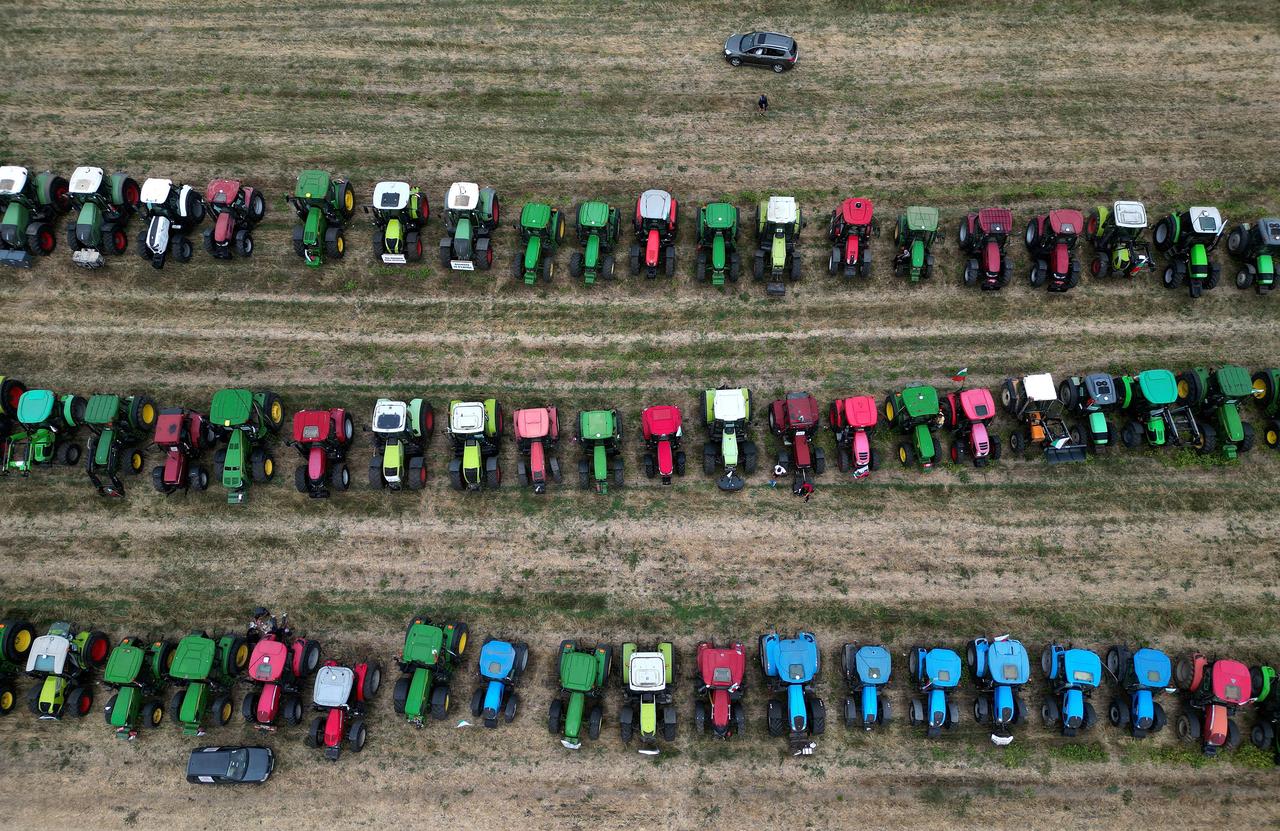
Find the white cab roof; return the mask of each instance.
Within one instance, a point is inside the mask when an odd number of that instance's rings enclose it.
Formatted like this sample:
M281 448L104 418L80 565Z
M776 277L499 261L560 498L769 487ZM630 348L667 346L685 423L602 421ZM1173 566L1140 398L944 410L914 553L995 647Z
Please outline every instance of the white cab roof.
M798 212L796 200L792 197L771 196L768 201L766 221L771 223L786 224L795 223Z
M159 204L164 202L169 196L172 186L172 181L168 179L148 178L144 182L140 192L140 201L149 204Z
M61 675L64 670L65 664L70 648L70 643L67 638L55 635L45 635L36 638L31 645L26 666L26 672L37 672L55 675Z
M1044 373L1025 376L1023 383L1025 392L1029 400L1041 402L1057 400L1056 386L1050 373Z
M27 169L19 166L0 166L0 194L17 194L25 187L28 175Z
M75 168L69 183L69 193L74 194L90 194L96 192L101 185L104 173L102 168L85 166Z
M479 200L479 187L476 183L466 182L455 182L449 188L446 195L446 205L449 210L475 210Z
M746 401L740 389L725 389L723 390L716 390L713 402L713 418L725 421L736 421L746 417Z
M392 210L401 210L408 204L410 189L409 183L397 181L385 181L378 183L375 187L373 195L373 205L375 209Z
M1206 206L1194 206L1189 209L1190 218L1195 231L1206 234L1217 234L1221 232L1223 226L1221 214L1216 207Z
M482 432L485 426L486 416L484 405L480 402L460 402L453 405L450 415L450 431L457 434L477 434Z
M354 673L352 669L340 666L322 666L317 673L313 688L313 701L316 705L326 707L336 707L345 706L349 699L354 680Z
M372 423L372 431L376 433L395 433L403 430L407 417L407 406L405 402L379 398L374 407Z
M1148 224L1145 206L1142 202L1132 201L1115 201L1113 205L1113 215L1116 226L1122 228L1146 228Z
M670 193L660 189L651 189L643 192L640 197L640 214L642 219L649 219L666 220L670 213L672 198Z
M634 691L653 691L665 688L665 662L662 654L657 652L636 652L631 655L629 672L630 684L630 689Z

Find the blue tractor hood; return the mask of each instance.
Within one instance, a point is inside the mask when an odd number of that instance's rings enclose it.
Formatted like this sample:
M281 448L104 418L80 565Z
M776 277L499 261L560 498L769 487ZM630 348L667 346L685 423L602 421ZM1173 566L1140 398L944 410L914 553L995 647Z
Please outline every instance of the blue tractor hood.
M1169 686L1171 678L1171 662L1169 657L1161 651L1149 648L1143 648L1136 651L1133 656L1133 668L1138 684L1143 688L1151 690L1165 689Z
M860 682L871 687L881 686L887 684L891 675L891 656L887 649L882 646L863 646L858 649L855 661L856 669ZM874 699L874 690L871 695Z
M504 641L490 641L482 647L479 658L479 666L481 677L492 680L507 680L514 666L516 657L516 650L511 644Z
M923 666L923 675L934 688L941 689L951 689L957 687L961 678L961 659L955 651L948 649L936 648L928 651L924 657Z
M1028 682L1030 670L1029 658L1025 648L1020 641L1008 639L994 641L988 650L987 659L992 681L997 685L1020 686Z
M1064 683L1078 689L1092 689L1097 687L1101 680L1101 662L1098 656L1090 650L1072 648L1065 651L1063 658Z

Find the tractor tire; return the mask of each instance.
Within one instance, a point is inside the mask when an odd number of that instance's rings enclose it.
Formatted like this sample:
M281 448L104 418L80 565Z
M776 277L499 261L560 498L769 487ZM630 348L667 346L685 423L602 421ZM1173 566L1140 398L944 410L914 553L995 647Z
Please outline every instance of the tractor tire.
M254 248L254 240L252 234L246 229L241 229L235 233L234 240L234 248L237 254L246 258L252 255Z
M664 261L665 275L669 278L673 278L675 274L677 261L676 248L674 245L668 245L664 250Z
M646 453L642 458L642 465L644 474L646 478L651 479L655 478L657 473L657 468L654 457L650 454Z
M1166 289L1174 289L1178 287L1182 284L1182 278L1180 274L1173 265L1167 265L1162 276L1162 282Z
M407 487L411 490L420 490L425 487L427 479L427 469L425 457L417 456L410 459L407 471ZM379 466L379 483L382 479L381 470Z
M308 482L307 465L298 465L295 469L295 489L300 493L307 494L309 487Z
M677 476L684 476L686 471L687 457L684 451L677 451L674 460L674 471Z
M1233 256L1240 257L1244 249L1247 232L1244 224L1237 224L1231 231L1228 236L1226 242L1226 246L1229 253Z
M328 257L335 259L341 259L345 252L345 239L342 228L334 226L327 229L325 235L325 252Z
M73 442L66 442L56 446L54 454L54 460L71 467L78 465L81 455L81 449L79 445Z
M347 738L349 747L353 753L358 753L363 750L367 742L367 728L363 718L355 718L348 731Z
M405 712L411 678L407 677L402 677L396 681L393 690L393 711L402 716Z
M820 736L825 733L826 713L825 705L822 699L818 698L812 698L809 706L810 712L810 731L812 736Z
M37 684L29 689L27 695L27 703L29 711L34 715L38 716L41 715L40 708L40 698L42 685Z
M263 448L257 448L250 454L251 472L252 480L256 483L265 483L271 481L274 475L275 463L271 454Z
M254 722L256 718L256 712L258 701L260 696L260 692L256 690L248 693L243 697L241 710L244 721L249 722Z
M1213 454L1218 446L1217 432L1214 426L1206 423L1200 425L1201 438L1199 446L1196 448L1198 453L1205 456Z
M910 445L903 443L899 443L897 448L899 461L903 467L911 467L915 465L916 461L916 455L914 450Z
M1190 657L1185 656L1178 659L1175 663L1173 669L1173 678L1174 682L1179 689L1183 691L1191 692L1191 686L1194 679L1194 663Z
M1273 749L1275 744L1275 729L1271 723L1265 722L1259 722L1252 728L1250 737L1252 745L1260 750L1266 750Z
M701 283L707 282L707 265L705 256L698 255L695 266L695 278L696 282Z
M386 485L382 477L380 457L376 456L371 461L368 470L368 485L370 490L380 490Z
M1091 703L1086 702L1084 706L1084 710L1083 729L1090 730L1097 724L1097 714L1095 709Z
M1186 401L1194 405L1199 405L1202 401L1206 391L1197 372L1182 372L1177 377L1177 395L1179 401Z
M1139 446L1143 441L1145 437L1145 430L1138 422L1132 421L1128 421L1121 430L1121 442L1126 448L1133 449Z
M1041 719L1044 726L1051 728L1059 727L1060 719L1060 713L1059 706L1054 699L1046 697L1042 702L1041 711Z
M837 445L837 467L839 471L843 473L848 471L852 464L850 451L843 445Z
M603 709L598 703L590 711L587 722L587 732L590 739L597 740L599 737L603 719Z
M924 701L919 698L912 698L909 703L909 709L908 718L910 726L917 726L925 723Z
M423 246L420 233L415 232L408 232L405 237L405 245L404 254L407 261L415 263L421 261L423 254Z
M1152 235L1153 242L1157 250L1161 252L1167 251L1171 246L1173 242L1173 218L1168 215L1159 221L1153 230Z
M1251 423L1242 423L1242 428L1243 434L1241 442L1237 446L1238 453L1245 453L1252 450L1256 442L1256 435L1255 430Z
M185 694L185 688L177 690L172 696L170 700L169 711L175 719L179 719Z
M1002 445L999 436L992 432L989 436L989 460L994 462L1000 460L1002 456Z
M843 263L843 256L842 249L837 246L832 246L831 253L828 262L828 266L829 274L834 275L839 272Z
M1108 672L1115 680L1120 681L1122 668L1121 661L1120 646L1110 646L1105 655L1104 664Z
M987 697L982 696L975 699L973 705L973 711L975 722L979 724L986 724L991 716L991 702Z
M757 281L763 281L765 274L764 253L756 250L753 261L753 278Z
M25 664L25 660L35 636L33 626L25 620L5 620L1 625L3 629L3 636L0 640L0 655L6 660L15 664Z
M471 701L471 713L473 717L478 718L481 714L483 710L483 706L485 695L485 687L478 687L473 693Z
M979 265L977 260L973 259L969 259L966 263L963 271L962 278L963 284L968 287L972 287L977 285L979 273Z
M125 253L127 249L127 235L123 227L112 224L108 224L103 227L103 237L104 247L107 253L118 255Z
M1242 736L1234 719L1229 719L1227 725L1227 733L1224 748L1231 751L1237 750L1242 741Z
M1104 278L1110 275L1110 261L1102 254L1097 254L1091 259L1089 267L1091 276L1095 278Z
M47 223L37 222L29 226L26 232L27 248L28 252L36 256L46 256L52 253L56 246L56 237L51 226Z
M604 279L611 280L615 279L616 267L614 256L610 256L602 261L601 268L601 274Z
M714 475L717 467L718 455L714 444L708 442L704 444L703 455L703 467L705 475Z
M851 697L845 697L843 704L843 716L845 724L847 728L853 728L858 722L858 715L856 701Z
M1202 732L1201 725L1194 712L1189 713L1183 712L1178 717L1175 724L1176 733L1180 740L1187 743L1195 743L1200 741Z
M95 668L104 664L108 657L110 649L110 641L107 635L100 631L92 631L81 650L81 659L86 667Z
M1047 269L1040 260L1032 265L1029 274L1029 283L1032 288L1037 289L1044 287L1047 281L1048 276Z
M561 699L557 698L551 701L548 710L548 719L547 724L549 732L554 735L560 733L561 729L563 712L563 703Z
M105 723L109 726L111 725L111 716L118 699L118 694L113 694L110 698L105 706L103 711Z
M82 718L92 710L94 697L92 689L77 686L68 690L64 699L62 710L63 715L70 715L76 718Z
M439 263L442 269L447 271L451 269L452 253L452 239L448 237L440 239L439 248Z
M444 720L447 716L450 702L449 687L441 685L433 688L430 698L430 708L431 716L435 721Z
M632 245L629 252L629 271L632 276L638 276L640 272L640 265L641 261L639 245Z
M330 472L329 479L330 486L335 490L341 492L348 490L350 483L350 473L347 465L343 462L339 462L334 466Z
M226 695L222 695L215 698L212 703L210 712L215 726L224 726L229 722L234 710L231 698Z
M699 700L694 703L694 713L693 717L694 729L697 734L705 734L708 719L707 706L704 701Z
M1108 720L1113 727L1117 727L1124 728L1129 726L1131 719L1131 710L1129 702L1123 699L1117 698L1111 700L1108 709Z
M1212 290L1216 288L1220 281L1221 272L1220 267L1215 263L1210 265L1210 271L1203 281L1203 290Z
M748 475L752 475L756 472L758 464L758 449L756 444L752 441L745 441L742 446L742 463L743 471Z
M584 269L583 260L583 255L579 252L573 252L569 258L568 268L570 277L575 280L582 279Z
M1254 281L1254 274L1247 268L1236 271L1235 284L1238 289L1243 290L1247 289L1253 285Z
M292 238L293 248L296 255L300 257L305 256L305 245L304 240L305 230L303 226L299 225L295 225L293 229Z
M317 748L321 746L323 738L324 726L324 717L318 717L313 718L310 724L304 742L308 747Z
M781 702L775 699L770 699L767 704L766 721L767 729L770 736L777 737L784 735L786 730L786 723Z
M159 702L151 701L143 705L139 714L139 722L141 726L155 728L160 726L163 722L165 714L164 708Z
M826 469L825 452L822 448L816 448L814 451L814 469L815 475L820 475L824 474Z
M187 236L184 235L179 237L171 243L175 258L178 262L185 263L190 261L193 255L193 248L192 244Z

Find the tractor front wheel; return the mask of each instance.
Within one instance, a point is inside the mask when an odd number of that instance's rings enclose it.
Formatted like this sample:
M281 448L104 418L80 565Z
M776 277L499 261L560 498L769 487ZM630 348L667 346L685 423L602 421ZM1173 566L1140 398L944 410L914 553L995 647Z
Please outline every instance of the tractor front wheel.
M444 720L447 715L450 701L449 688L442 685L435 688L431 693L430 702L431 717L436 720Z
M367 741L367 728L362 718L357 718L353 722L348 732L347 738L351 751L359 754L364 748Z
M1045 698L1042 704L1041 711L1042 723L1047 727L1053 728L1058 726L1060 719L1060 712L1057 702L1051 698Z
M548 710L548 719L547 724L549 732L554 735L559 733L561 729L563 709L563 703L561 699L557 698L550 703Z
M1201 726L1199 721L1193 714L1185 713L1181 713L1178 717L1176 723L1176 732L1179 739L1184 742L1191 743L1198 742L1201 737Z
M1267 750L1274 748L1275 738L1275 730L1272 724L1265 722L1260 722L1252 728L1250 737L1252 745L1261 750Z

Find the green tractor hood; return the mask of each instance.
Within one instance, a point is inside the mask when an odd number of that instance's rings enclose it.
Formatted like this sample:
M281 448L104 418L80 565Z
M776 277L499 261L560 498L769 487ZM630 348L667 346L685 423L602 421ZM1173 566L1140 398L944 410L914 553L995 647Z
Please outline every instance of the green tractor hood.
M525 285L533 285L537 279L537 269L542 253L542 238L536 235L530 237L526 245L523 263Z
M608 493L608 457L606 447L602 444L596 444L593 449L592 462L592 470L597 492L602 493Z
M786 268L787 254L787 247L785 235L781 229L776 229L772 239L770 254L770 264L772 269L776 274L781 272Z
M922 468L926 470L931 469L937 453L933 435L927 424L916 424L913 433L913 440L918 460Z
M600 247L601 242L599 233L591 233L588 237L584 249L583 262L584 268L593 270L599 267Z

